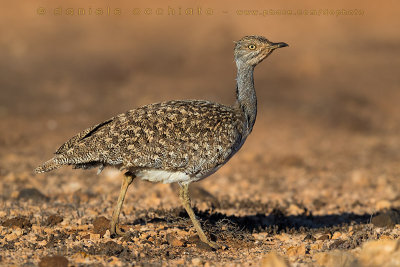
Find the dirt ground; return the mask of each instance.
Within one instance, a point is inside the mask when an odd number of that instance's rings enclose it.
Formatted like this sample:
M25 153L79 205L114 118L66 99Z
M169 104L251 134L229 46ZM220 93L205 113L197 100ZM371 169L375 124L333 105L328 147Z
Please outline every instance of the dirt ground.
M173 9L197 7L198 3L176 2L168 6L161 2L149 5L152 9L165 8L165 15L88 15L83 16L53 15L54 8L89 8L79 1L54 3L20 1L0 10L0 199L0 266L175 266L400 266L400 87L400 46L398 2L390 1L377 5L363 1L347 2L341 1L322 6L317 0L301 4L296 1L246 4L234 1L228 6L205 1L201 7L214 9L213 15L167 15L168 7ZM264 35L274 41L288 42L290 47L276 51L255 70L255 78L259 111L254 130L239 153L214 175L191 186L193 206L207 234L224 248L215 252L200 242L189 219L179 201L177 185L155 184L136 179L129 189L120 218L127 236L112 239L107 229L122 181L122 174L109 168L97 176L95 170L84 171L66 168L40 175L32 174L35 167L50 158L59 145L79 131L127 110L149 103L172 99L206 99L227 104L234 102L235 68L232 57L233 41L250 34ZM363 16L253 16L238 15L236 9L363 9ZM143 11L148 6L115 2L111 7L124 11L137 7ZM91 7L107 9L105 3L93 2ZM37 7L46 7L47 13L38 16Z

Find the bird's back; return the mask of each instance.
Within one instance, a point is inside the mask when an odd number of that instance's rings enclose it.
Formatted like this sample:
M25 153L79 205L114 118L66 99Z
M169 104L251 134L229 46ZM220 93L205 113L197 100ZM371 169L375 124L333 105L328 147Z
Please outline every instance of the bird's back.
M172 101L149 105L126 112L100 124L87 129L69 140L58 149L54 158L40 167L35 171L42 172L54 169L62 165L73 165L78 168L85 168L114 165L127 170L139 170L143 169L160 170L172 172L181 172L190 176L203 177L210 173L228 160L240 147L243 142L244 135L244 120L243 115L240 111L232 107L206 101L189 101Z

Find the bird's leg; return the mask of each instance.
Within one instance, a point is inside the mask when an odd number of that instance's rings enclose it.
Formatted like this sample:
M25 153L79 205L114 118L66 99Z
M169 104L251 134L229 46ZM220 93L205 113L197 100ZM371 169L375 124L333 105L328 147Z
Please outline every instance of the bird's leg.
M187 184L180 184L180 198L184 207L188 214L198 234L201 241L207 244L211 247L215 249L219 249L220 247L217 243L209 240L208 239L205 234L201 227L200 223L197 219L191 206L191 202L189 194L189 189L188 191L189 185Z
M119 219L119 217L124 200L127 190L129 186L132 182L135 177L136 176L132 173L129 172L125 173L120 192L117 204L113 212L113 214L111 222L110 236L113 237L117 235L122 235L124 234L120 229L118 225Z

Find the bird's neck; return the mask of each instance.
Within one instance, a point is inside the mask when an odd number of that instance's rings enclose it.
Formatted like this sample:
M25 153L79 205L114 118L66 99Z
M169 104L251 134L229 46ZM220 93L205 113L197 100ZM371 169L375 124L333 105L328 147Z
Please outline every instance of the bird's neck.
M236 102L236 106L241 109L244 115L244 118L247 123L247 135L251 132L256 119L257 111L257 103L256 92L255 92L253 75L254 67L249 65L243 64L237 64L238 71L237 74L237 79Z

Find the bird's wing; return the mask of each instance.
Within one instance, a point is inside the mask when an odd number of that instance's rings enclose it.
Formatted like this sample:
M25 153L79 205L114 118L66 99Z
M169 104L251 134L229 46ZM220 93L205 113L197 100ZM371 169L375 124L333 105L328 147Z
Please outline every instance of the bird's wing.
M240 140L242 134L240 125L242 118L229 107L205 101L170 101L167 102L149 105L129 111L85 130L72 138L60 147L56 153L57 162L62 165L89 166L96 166L96 164L119 165L125 168L146 168L176 171L184 171L191 174L201 171L206 171L224 162L232 153L232 149Z
M63 153L84 139L90 136L97 131L102 127L112 122L114 118L108 120L98 124L86 129L73 137L66 142L58 148L55 154L61 154Z

